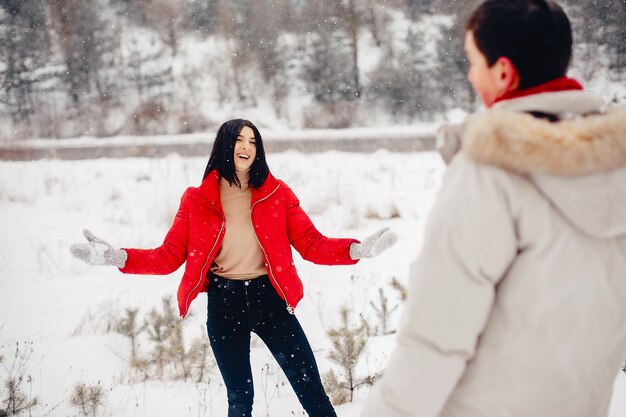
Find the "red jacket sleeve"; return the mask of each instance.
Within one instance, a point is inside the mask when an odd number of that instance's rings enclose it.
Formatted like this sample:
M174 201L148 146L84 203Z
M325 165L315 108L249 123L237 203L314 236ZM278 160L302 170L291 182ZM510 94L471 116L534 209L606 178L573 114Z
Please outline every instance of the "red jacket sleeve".
M350 245L355 242L359 243L357 239L343 238L330 238L323 235L316 229L311 220L301 207L298 199L290 188L284 182L280 182L285 195L287 230L288 236L291 244L300 254L304 259L317 264L330 265L349 265L359 262L350 258L349 253Z
M190 189L189 187L182 196L179 208L172 225L166 235L162 245L154 249L123 249L127 252L128 257L124 267L120 268L120 272L132 274L146 274L165 275L176 271L185 261L187 257L187 250L189 238L189 213L187 207Z

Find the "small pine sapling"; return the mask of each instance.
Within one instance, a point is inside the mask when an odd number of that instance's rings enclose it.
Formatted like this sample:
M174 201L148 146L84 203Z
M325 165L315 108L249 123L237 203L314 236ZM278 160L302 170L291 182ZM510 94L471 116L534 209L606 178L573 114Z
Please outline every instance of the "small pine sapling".
M2 388L0 388L0 393L2 405L0 409L0 415L11 416L16 416L20 415L24 412L28 412L28 415L32 415L32 409L39 405L37 397L29 398L23 390L23 384L32 384L33 381L31 376L27 374L27 362L33 350L32 343L27 343L23 349L18 341L16 344L12 365L8 370L7 380L2 381ZM4 358L0 356L0 364Z
M331 369L323 375L324 384L333 404L337 405L353 401L355 390L364 385L372 385L376 376L370 376L360 377L356 375L356 368L361 357L365 350L367 343L367 339L364 333L364 327L362 326L355 328L349 325L349 316L350 310L343 306L340 311L343 323L342 327L335 329L331 329L328 333L334 349L329 353L329 359L340 366L340 373L338 374Z
M380 334L385 335L395 333L395 330L389 330L388 325L389 319L392 313L396 311L398 307L398 304L391 308L389 306L389 301L384 292L383 288L379 288L379 301L376 305L373 301L370 301L370 304L375 311L379 321L380 325Z
M399 282L399 281L395 276L391 278L390 286L393 288L398 292L398 295L401 302L405 302L407 300L408 296L408 291L406 286Z
M144 326L139 326L137 322L137 317L138 309L125 308L125 316L117 321L114 326L114 330L118 333L128 338L131 344L131 365L134 367L138 360L137 351L137 339L139 335L143 330Z
M156 377L161 379L164 375L166 366L177 353L182 340L176 340L180 336L174 333L181 331L177 328L177 317L170 297L164 297L162 300L162 313L154 307L149 313L147 317L144 321L144 326L148 334L148 338L154 345L153 349L149 356L151 365L156 368Z
M74 386L74 389L70 397L70 403L77 408L82 415L96 417L98 408L104 405L105 397L105 393L99 382L95 385L87 385L83 383L79 383Z
M212 354L212 351L208 342L205 337L197 338L192 341L187 357L190 363L193 380L198 383L204 381L215 367L216 364Z

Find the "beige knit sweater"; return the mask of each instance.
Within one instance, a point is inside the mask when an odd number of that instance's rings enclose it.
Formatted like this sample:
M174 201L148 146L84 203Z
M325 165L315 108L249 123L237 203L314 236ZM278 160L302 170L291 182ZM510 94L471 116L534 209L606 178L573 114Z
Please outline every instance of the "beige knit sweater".
M250 208L252 192L248 184L247 173L237 173L243 187L232 186L224 179L220 179L220 197L226 223L225 234L221 248L211 268L212 272L220 276L231 279L248 279L257 277L267 273L264 264L263 254L257 240L252 223Z

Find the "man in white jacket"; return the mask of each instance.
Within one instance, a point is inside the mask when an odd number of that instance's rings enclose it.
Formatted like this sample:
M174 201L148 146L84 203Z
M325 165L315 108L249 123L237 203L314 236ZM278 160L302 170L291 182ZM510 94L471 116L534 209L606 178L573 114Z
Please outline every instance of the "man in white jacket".
M438 143L449 166L438 198L428 220L423 248L411 268L409 295L395 349L363 410L362 417L558 417L606 417L615 379L626 354L626 108L603 106L602 101L565 76L571 55L572 37L568 18L558 4L543 0L487 0L473 12L466 26L465 50L470 64L468 77L487 109L469 118L463 125L443 128Z

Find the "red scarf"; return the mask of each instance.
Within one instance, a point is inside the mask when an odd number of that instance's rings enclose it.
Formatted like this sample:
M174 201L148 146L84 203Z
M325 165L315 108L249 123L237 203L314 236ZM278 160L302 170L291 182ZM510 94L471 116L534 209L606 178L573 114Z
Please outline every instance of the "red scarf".
M540 93L573 90L582 90L583 88L581 84L574 79L563 76L539 85L525 89L508 91L500 97L495 100L496 103L501 101Z

